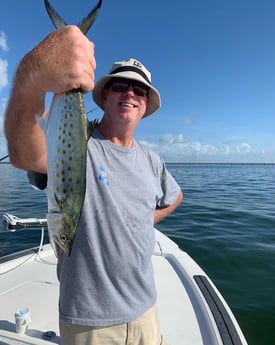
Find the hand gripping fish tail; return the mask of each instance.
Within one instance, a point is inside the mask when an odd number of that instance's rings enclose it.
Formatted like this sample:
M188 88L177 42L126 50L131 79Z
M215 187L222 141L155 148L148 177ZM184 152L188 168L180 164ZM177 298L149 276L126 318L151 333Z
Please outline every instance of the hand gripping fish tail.
M90 123L88 122L84 103L83 93L80 88L76 90L70 90L63 94L55 94L52 101L47 120L46 136L47 156L48 185L47 188L48 210L47 216L49 236L52 246L57 256L61 250L69 256L71 253L84 201L86 189L86 166L87 146L88 140L97 124L96 120ZM94 9L78 25L84 35L89 30L99 12L103 0L100 0ZM64 21L56 12L47 0L44 1L47 11L56 28L60 28L66 25Z

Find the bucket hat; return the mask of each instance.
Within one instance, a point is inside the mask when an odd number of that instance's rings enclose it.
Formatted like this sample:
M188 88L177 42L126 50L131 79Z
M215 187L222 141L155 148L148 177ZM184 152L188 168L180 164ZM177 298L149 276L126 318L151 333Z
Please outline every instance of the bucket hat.
M160 95L156 88L153 87L151 83L151 74L143 64L139 61L133 58L128 59L114 63L109 73L98 80L95 84L93 91L93 97L94 101L99 107L103 109L103 104L102 91L106 83L112 78L122 78L134 80L138 81L145 85L149 87L148 101L145 113L143 117L145 117L153 113L158 109L159 109L161 104Z

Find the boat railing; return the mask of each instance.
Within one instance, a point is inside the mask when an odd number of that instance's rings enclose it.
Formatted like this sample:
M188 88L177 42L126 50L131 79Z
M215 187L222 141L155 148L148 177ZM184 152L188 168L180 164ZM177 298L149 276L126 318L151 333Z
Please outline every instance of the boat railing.
M9 231L13 232L18 230L29 229L36 229L47 228L47 219L33 218L20 218L16 216L9 213L5 213L2 217L2 223L4 227L5 228Z

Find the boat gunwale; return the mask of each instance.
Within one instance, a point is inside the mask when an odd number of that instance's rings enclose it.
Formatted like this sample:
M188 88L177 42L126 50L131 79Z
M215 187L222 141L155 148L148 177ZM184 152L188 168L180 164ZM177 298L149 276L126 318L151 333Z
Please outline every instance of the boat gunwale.
M39 246L35 246L37 247L34 247L26 249L20 251L5 255L6 256L0 257L0 265L3 264L10 262L14 260L19 259L25 256L33 254L37 254L39 251Z

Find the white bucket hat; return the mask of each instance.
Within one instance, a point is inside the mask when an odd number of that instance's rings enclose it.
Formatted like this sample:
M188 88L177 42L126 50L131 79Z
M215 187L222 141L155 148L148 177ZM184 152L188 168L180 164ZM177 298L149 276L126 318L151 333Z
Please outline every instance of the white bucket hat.
M106 83L112 78L122 78L136 80L140 82L149 87L149 93L147 106L146 111L143 117L145 117L151 114L160 108L161 101L159 92L152 86L151 81L151 74L145 67L142 63L135 59L131 58L130 59L117 62L114 63L111 70L108 75L104 76L97 81L94 87L93 92L93 98L95 102L99 107L103 109L103 104L102 91Z

